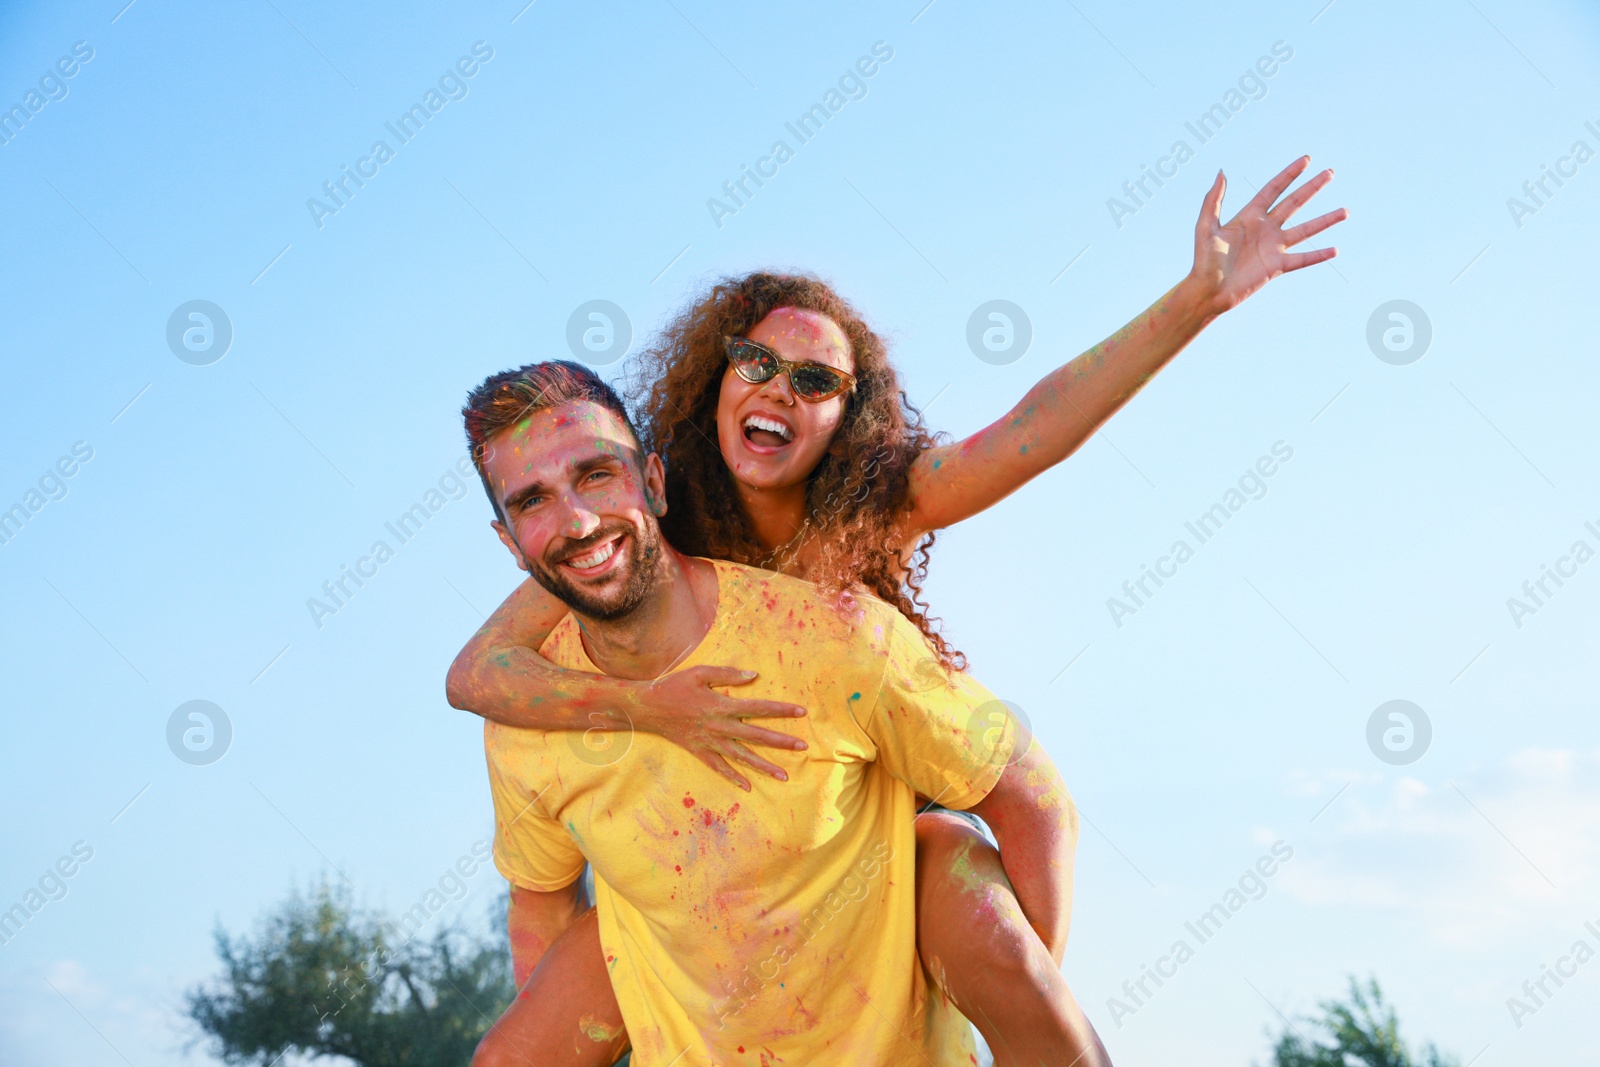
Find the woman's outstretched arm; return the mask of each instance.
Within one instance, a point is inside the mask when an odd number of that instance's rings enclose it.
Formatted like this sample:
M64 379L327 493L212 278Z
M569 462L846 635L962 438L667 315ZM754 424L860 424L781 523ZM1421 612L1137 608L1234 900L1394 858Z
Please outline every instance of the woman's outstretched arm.
M1286 229L1288 220L1333 178L1331 169L1319 173L1281 201L1274 203L1310 163L1304 156L1281 171L1226 225L1219 218L1226 182L1221 171L1204 200L1195 233L1194 265L1188 275L1122 329L1043 378L1006 416L960 442L928 450L918 457L910 472L911 511L906 522L907 543L914 543L922 534L959 522L989 507L1072 454L1217 316L1237 305L1273 278L1335 257L1335 248L1296 253L1288 250L1348 217L1342 208Z
M562 668L541 656L537 651L568 609L530 578L513 591L455 658L447 675L446 694L450 705L513 727L553 730L647 731L680 745L736 785L748 791L750 783L729 764L735 760L781 780L787 777L780 768L748 751L747 744L796 750L805 748L804 741L745 722L749 718L786 718L806 714L803 708L783 702L735 698L718 693L712 686L740 686L754 680L756 674L728 667L697 666L670 673L652 681L636 681Z

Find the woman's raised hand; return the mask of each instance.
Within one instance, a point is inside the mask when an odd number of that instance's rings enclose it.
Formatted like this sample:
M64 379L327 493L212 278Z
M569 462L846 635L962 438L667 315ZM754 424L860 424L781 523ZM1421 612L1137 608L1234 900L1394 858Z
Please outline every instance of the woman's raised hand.
M755 680L757 673L725 667L695 666L665 675L648 685L634 725L679 745L739 788L749 792L750 784L729 763L735 760L784 782L788 776L780 767L753 754L745 745L758 745L797 751L808 748L804 740L747 723L748 718L792 718L805 715L807 709L787 702L733 697L716 692L712 686L743 686Z
M1220 211L1227 181L1221 170L1204 200L1196 229L1193 276L1216 314L1231 309L1279 275L1329 260L1338 253L1333 247L1297 253L1288 250L1349 217L1342 207L1294 227L1284 228L1293 215L1333 179L1332 169L1322 171L1279 201L1279 197L1309 166L1310 156L1297 159L1266 184L1244 208L1226 224L1220 222Z

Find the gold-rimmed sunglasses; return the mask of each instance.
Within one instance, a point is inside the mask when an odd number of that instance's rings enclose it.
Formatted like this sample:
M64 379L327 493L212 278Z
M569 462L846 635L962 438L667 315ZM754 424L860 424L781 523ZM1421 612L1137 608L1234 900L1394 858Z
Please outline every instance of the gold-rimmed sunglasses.
M771 348L743 337L724 336L728 360L741 379L751 384L762 384L782 373L788 373L792 393L806 402L819 403L855 389L856 380L854 376L826 364L810 361L788 361Z

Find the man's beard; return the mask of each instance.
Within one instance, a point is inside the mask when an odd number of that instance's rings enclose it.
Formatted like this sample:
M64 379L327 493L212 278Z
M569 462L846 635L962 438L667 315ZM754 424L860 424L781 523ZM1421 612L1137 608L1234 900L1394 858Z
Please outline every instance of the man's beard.
M617 524L600 530L579 542L566 542L561 549L561 559L570 559L584 555L591 549L621 533L629 544L622 574L608 576L605 591L592 591L581 586L565 573L560 564L549 565L523 554L530 564L530 573L540 585L577 614L600 621L613 621L629 615L648 596L655 584L662 544L658 525L652 521L639 527ZM624 551L620 543L616 551Z

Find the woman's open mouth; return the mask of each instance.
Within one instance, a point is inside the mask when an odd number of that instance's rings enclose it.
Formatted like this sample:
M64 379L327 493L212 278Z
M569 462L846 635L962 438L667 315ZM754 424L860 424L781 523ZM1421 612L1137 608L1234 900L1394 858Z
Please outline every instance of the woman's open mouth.
M743 435L747 444L757 453L767 454L776 453L791 443L794 438L794 430L779 419L763 414L758 413L747 416L742 425Z

